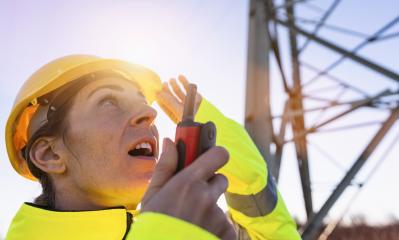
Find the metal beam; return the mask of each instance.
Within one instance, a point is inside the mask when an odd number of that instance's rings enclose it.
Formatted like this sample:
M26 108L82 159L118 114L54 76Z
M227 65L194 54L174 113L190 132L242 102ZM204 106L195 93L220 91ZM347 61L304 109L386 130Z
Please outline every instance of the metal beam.
M282 157L284 145L284 141L286 129L287 125L290 120L290 118L286 116L288 115L290 111L289 107L290 103L288 102L291 100L287 99L284 105L283 115L281 119L279 135L274 137L276 138L274 140L276 148L274 155L274 161L276 169L276 175L274 176L277 183L278 183Z
M262 155L267 162L270 171L275 177L276 172L270 151L270 143L272 142L273 130L270 105L269 82L269 61L270 41L266 31L268 22L264 20L267 19L264 0L250 0L249 24L247 70L246 93L245 127L251 137Z
M324 204L319 211L307 224L302 234L302 238L305 240L311 240L315 238L318 234L324 218L335 203L368 159L379 144L386 134L394 124L399 117L399 107L392 111L390 115L383 124L379 130L355 162L330 196Z
M300 132L295 136L291 139L284 142L284 143L288 143L289 142L294 141L300 137L307 134L316 132L318 129L342 117L352 112L361 107L367 106L367 105L372 103L372 101L379 98L380 97L386 96L392 94L391 90L386 90L371 98L366 99L354 102L350 108L316 125L304 131Z
M275 23L272 27L273 31L273 33L269 28L269 24L267 24L266 29L267 36L270 40L270 44L271 48L273 51L277 65L278 68L283 82L284 90L286 93L290 94L290 89L286 75L284 71L284 69L280 52L280 48L278 38L279 34L278 33L278 29ZM269 23L269 19L274 19L275 17L276 12L274 10L274 5L273 0L265 0L266 5L266 14L268 18L264 20L268 21Z
M310 180L308 152L307 146L306 135L302 135L295 140L295 146L299 169L306 212L309 220L313 215L313 206L311 186L311 180ZM298 59L299 54L297 46L297 42L296 33L293 28L289 28L289 33L290 47L292 71L293 84L293 88L290 95L290 110L303 112L303 103L300 73L300 67ZM305 124L304 115L303 113L292 118L291 124L294 135L294 137L305 130ZM285 2L287 6L286 8L287 14L294 16L293 0L286 0ZM290 18L288 22L290 26L294 26L295 22L294 18Z
M359 56L332 43L306 31L302 29L297 26L290 26L289 22L276 18L275 21L280 24L287 27L291 27L298 33L334 51L342 55L351 59L356 62L369 68L393 80L398 81L399 81L399 74L396 73L371 61Z

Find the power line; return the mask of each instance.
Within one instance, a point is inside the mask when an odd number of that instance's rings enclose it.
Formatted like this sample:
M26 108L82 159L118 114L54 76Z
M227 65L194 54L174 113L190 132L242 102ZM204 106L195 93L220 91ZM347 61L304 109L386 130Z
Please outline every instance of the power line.
M369 35L361 32L350 29L343 27L325 23L322 23L323 28L326 29L332 30L337 32L340 33L349 35L362 38L364 39L369 37ZM317 20L313 20L299 17L296 17L296 20L299 22L306 24L310 24L317 25L319 22Z
M395 37L399 37L399 32L395 32L397 33L388 34L384 36L379 37L375 40L378 41L387 40Z
M322 8L321 8L318 6L309 2L304 2L306 3L302 4L302 6L314 11L319 13L323 13L326 11Z
M354 54L357 52L362 48L368 44L374 41L384 32L393 26L399 21L399 17L395 17L395 18L381 28L373 34L370 37L363 41L359 44L349 53ZM347 58L347 55L342 55L341 57L327 67L312 78L307 82L303 84L305 86L320 78L320 77L324 75L336 67L341 63Z
M330 73L326 73L325 76L326 78L343 86L344 87L348 88L353 91L357 93L358 93L364 97L369 97L369 95L364 91L359 88L358 88L347 83L343 80L339 79L339 78L334 76ZM300 62L301 66L305 67L316 72L321 72L321 69L320 69L316 67L311 64L310 64L303 61Z
M292 6L298 3L306 3L310 1L315 1L313 0L294 0L288 3L283 4L278 6L276 6L272 9L277 10L283 8L288 8L286 7Z
M339 4L341 0L334 0L334 1L330 6L323 16L321 18L317 24L312 34L316 35L319 30L320 30L324 23L327 19L332 13L338 5ZM299 54L307 47L311 40L310 38L307 38L304 44L298 50L298 54Z
M351 52L335 44L330 41L311 34L295 25L293 25L286 21L279 19L275 19L275 22L289 28L293 28L297 33L306 37L311 38L316 42L321 45L328 48L333 51L343 55L348 58L366 67L371 70L375 71L395 81L399 81L399 74L384 67L372 61Z
M321 133L332 132L345 130L357 128L364 127L379 125L383 124L382 123L381 121L368 121L370 122L365 122L361 123L348 125L334 128L322 129L317 132Z
M314 119L314 123L313 123L311 128L315 128L313 127L317 126L319 120L322 119L322 118L325 114L327 109L322 109L324 110L321 110L317 117ZM338 102L341 98L344 94L345 94L348 89L346 88L345 88L341 90L334 99L336 99L333 101Z
M349 212L349 210L353 205L355 201L356 201L365 185L369 182L374 175L382 165L382 164L387 158L390 152L392 151L399 140L399 132L391 143L386 149L382 156L379 160L373 167L362 183L357 185L358 187L357 191L352 197L342 212L339 218L335 221L330 222L325 228L320 237L319 240L326 240L328 237L330 235L343 219L345 215Z
M321 147L313 142L312 142L308 140L307 139L307 143L313 147L323 156L332 163L333 163L333 165L343 172L346 171L346 168L330 154Z

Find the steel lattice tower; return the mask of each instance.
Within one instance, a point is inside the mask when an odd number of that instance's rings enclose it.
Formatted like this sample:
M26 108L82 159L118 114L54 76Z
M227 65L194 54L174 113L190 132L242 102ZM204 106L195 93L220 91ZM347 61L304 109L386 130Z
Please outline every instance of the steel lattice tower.
M398 73L374 61L361 56L358 52L367 45L397 37L399 33L387 34L387 30L399 23L399 15L373 33L367 35L344 27L327 24L327 20L342 3L338 0L332 0L328 9L322 11L321 17L315 20L299 17L295 14L295 6L299 4L311 4L311 1L301 0L286 0L278 6L276 1L270 0L251 0L249 17L248 58L246 96L245 126L261 153L268 162L269 169L278 182L284 146L291 143L294 145L307 217L307 222L302 231L303 240L315 239L322 234L323 220L347 187L353 183L353 179L381 142L399 117L399 88L393 89L389 88L375 94L371 94L359 87L352 85L350 81L339 78L334 75L333 70L345 61L351 61L361 66L368 71L372 71L383 76L385 80L397 83L399 79ZM343 178L339 180L335 188L320 209L314 209L312 199L312 182L309 166L310 159L309 154L310 143L307 137L324 131L333 124L334 128L327 131L340 130L350 131L353 129L373 125L380 126L366 146L346 171ZM310 44L316 44L340 56L333 62L322 70L300 57ZM277 65L274 70L279 72L282 82L283 90L281 94L285 96L285 103L281 114L276 114L272 111L273 100L270 96L271 83L270 74L271 68L270 63L272 57ZM321 37L317 34L324 27L344 34L355 35L363 39L357 46L349 50L336 44L332 40ZM378 109L387 113L387 117L383 120L371 120L359 122L354 121L349 125L340 125L340 120L353 114L364 108ZM289 63L283 63L281 51L285 42L278 38L281 28L288 32ZM326 92L339 89L339 93L332 98L314 96L311 92ZM348 101L340 100L346 92L353 92L357 97ZM306 81L302 78L302 71L313 71L315 75ZM307 108L307 101L320 101L319 107ZM315 123L309 124L305 121L310 114L317 115ZM337 223L328 225L324 232L324 239ZM301 24L314 24L313 31L302 29ZM321 87L309 92L307 89L312 85L314 86L321 82ZM324 152L327 157L332 159L332 153ZM288 138L286 133L289 129L293 134ZM357 187L362 188L365 183L359 183ZM325 82L335 84L326 87ZM330 116L323 119L326 114ZM290 71L286 70L289 65ZM303 39L301 44L299 38Z

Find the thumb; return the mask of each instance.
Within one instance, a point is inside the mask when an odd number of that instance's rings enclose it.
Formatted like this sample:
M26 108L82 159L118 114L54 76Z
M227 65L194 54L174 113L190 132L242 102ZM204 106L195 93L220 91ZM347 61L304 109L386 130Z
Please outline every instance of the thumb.
M155 168L155 170L150 183L148 187L147 191L143 199L143 203L144 202L157 192L168 182L170 178L172 178L175 172L177 167L178 157L177 150L172 140L168 138L164 138L163 143L163 150L159 160Z

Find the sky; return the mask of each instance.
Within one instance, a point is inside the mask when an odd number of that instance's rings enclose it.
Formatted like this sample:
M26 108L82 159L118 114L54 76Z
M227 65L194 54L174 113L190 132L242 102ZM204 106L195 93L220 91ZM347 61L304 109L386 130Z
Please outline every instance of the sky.
M156 71L163 81L184 73L189 80L197 84L199 92L218 107L225 115L241 123L244 118L248 20L249 2L245 0L174 0L166 1L156 0L140 1L122 0L114 1L96 0L44 1L0 0L0 126L4 127L18 89L31 74L45 63L61 56L72 54L90 54L104 57L121 59L144 65ZM344 211L346 220L362 214L371 223L380 224L399 217L399 192L393 183L398 182L397 173L399 163L395 157L399 154L398 147L390 145L398 133L399 128L396 124L353 182L359 183L364 180L388 148L393 149L347 211L346 206L356 192L355 185L348 188L331 212L327 219L338 219ZM308 141L330 152L338 164L328 159L314 147L309 149L314 206L318 209L379 127L375 126L347 131L318 133L308 137ZM343 0L328 20L328 24L340 26L369 34L399 15L399 2L394 0ZM23 202L30 201L41 192L39 185L26 180L15 173L9 163L3 138L0 138L0 147L0 236L4 236L13 216ZM297 219L304 220L305 216L296 159L292 144L287 144L284 154L279 187L289 210ZM350 61L346 61L331 72L372 95L384 89L398 89L398 85L382 76ZM372 44L360 50L359 54L395 71L399 70L399 63L396 59L399 48L398 37ZM337 59L338 55L312 42L301 56L301 60L322 69ZM281 79L276 69L275 61L271 57L271 93L273 113L278 114L282 109L284 98L281 87ZM364 120L384 120L388 114L380 110L364 109L344 118L331 127L360 122ZM298 4L296 11L299 16L309 19L318 19L322 14L318 9L327 9L332 0L314 0L307 4ZM363 40L358 37L348 36L323 28L318 35L347 49L351 49ZM161 136L174 138L174 124L155 106L159 111L157 123ZM317 92L320 87L331 86L333 82L323 79L311 85L305 91L320 97L333 98L339 92ZM285 29L279 28L284 67L289 72L289 52ZM340 100L359 99L359 95L347 90ZM304 80L312 78L314 72L304 69L301 76ZM311 113L305 120L310 124L317 119L317 115ZM305 101L305 107L320 106L319 102ZM399 32L399 23L385 33ZM304 29L311 30L315 25L301 24ZM303 39L299 37L299 43L303 43Z

